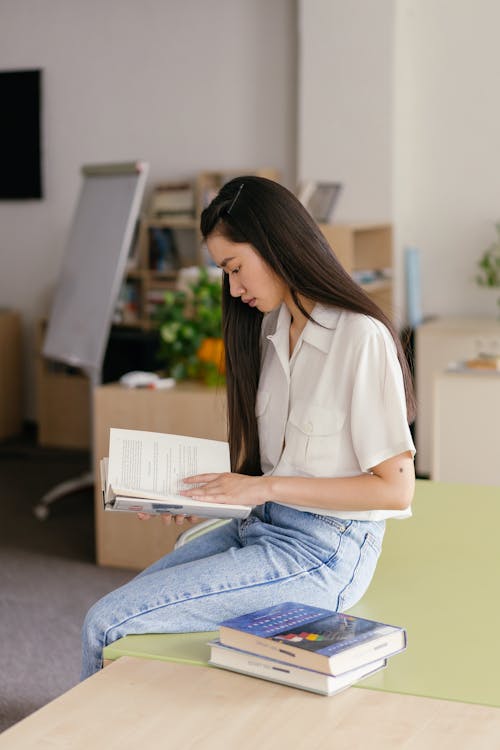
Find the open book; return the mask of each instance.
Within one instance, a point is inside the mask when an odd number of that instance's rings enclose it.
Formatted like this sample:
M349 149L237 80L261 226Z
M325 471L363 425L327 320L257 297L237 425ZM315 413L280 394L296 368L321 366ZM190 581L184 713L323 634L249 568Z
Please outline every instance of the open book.
M248 506L204 502L180 495L178 491L197 486L184 484L184 478L198 474L230 472L229 446L226 442L145 431L110 428L109 458L102 458L100 465L104 510L136 512L152 514L170 513L174 515L184 514L212 518L246 518L252 509Z

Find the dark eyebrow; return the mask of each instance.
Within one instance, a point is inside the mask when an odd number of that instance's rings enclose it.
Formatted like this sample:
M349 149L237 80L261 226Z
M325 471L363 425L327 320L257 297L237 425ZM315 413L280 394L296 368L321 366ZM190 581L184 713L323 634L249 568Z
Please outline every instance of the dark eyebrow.
M227 264L227 263L233 260L234 260L234 256L229 257L225 258L224 258L220 264L220 267L224 269Z

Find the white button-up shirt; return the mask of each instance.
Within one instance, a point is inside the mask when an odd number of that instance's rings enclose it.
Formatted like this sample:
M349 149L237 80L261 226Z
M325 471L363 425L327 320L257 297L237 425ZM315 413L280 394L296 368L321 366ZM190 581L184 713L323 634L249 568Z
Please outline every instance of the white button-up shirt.
M290 312L283 303L280 308L264 317L262 328L262 365L256 404L259 433L261 464L264 473L285 476L330 477L348 477L367 472L383 461L401 453L415 450L408 424L403 380L394 342L385 326L371 317L317 304L311 314L316 322L307 321L290 359L289 350ZM411 510L336 511L293 505L296 509L349 519L374 520L411 515Z

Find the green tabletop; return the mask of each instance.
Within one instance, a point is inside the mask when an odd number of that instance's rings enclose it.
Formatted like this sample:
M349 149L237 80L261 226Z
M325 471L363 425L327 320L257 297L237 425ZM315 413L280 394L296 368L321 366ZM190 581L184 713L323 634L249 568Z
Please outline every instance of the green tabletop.
M349 611L353 614L405 626L408 633L408 646L405 652L392 658L386 670L364 681L361 686L389 691L482 704L500 707L500 487L455 484L418 480L412 519L388 522L382 555L372 583L361 601Z
M206 632L163 634L134 635L126 636L105 647L103 651L103 659L108 660L113 660L122 656L130 656L179 662L203 666L207 666L210 653L208 642L218 637L218 631L213 632Z
M500 487L452 484L418 480L412 519L388 521L382 554L373 581L361 601L350 610L352 614L404 626L408 634L408 646L405 652L390 658L387 669L360 683L360 687L489 705L500 707ZM206 664L209 653L207 642L218 633L195 633L189 634L128 636L105 648L104 659L112 659L125 655Z

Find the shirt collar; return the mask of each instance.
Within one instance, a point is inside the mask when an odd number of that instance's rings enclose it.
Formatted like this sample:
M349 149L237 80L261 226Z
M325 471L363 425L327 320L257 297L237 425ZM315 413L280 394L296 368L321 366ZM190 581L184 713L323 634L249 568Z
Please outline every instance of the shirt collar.
M278 311L270 314L276 316L276 324L272 333L267 335L267 339L272 343L285 372L288 373L289 343L289 334L291 318L289 311L286 305L283 302Z
M327 306L317 303L313 309L311 315L314 320L308 320L302 334L302 340L326 353L330 350L333 335L342 311L338 308ZM278 351L284 351L288 352L289 342L289 333L291 318L289 311L285 303L282 303L277 316L276 325L274 332L266 337L273 342Z
M327 306L317 303L312 311L311 316L314 320L308 320L304 329L302 336L304 341L326 353L330 352L332 339L341 313L341 309Z

